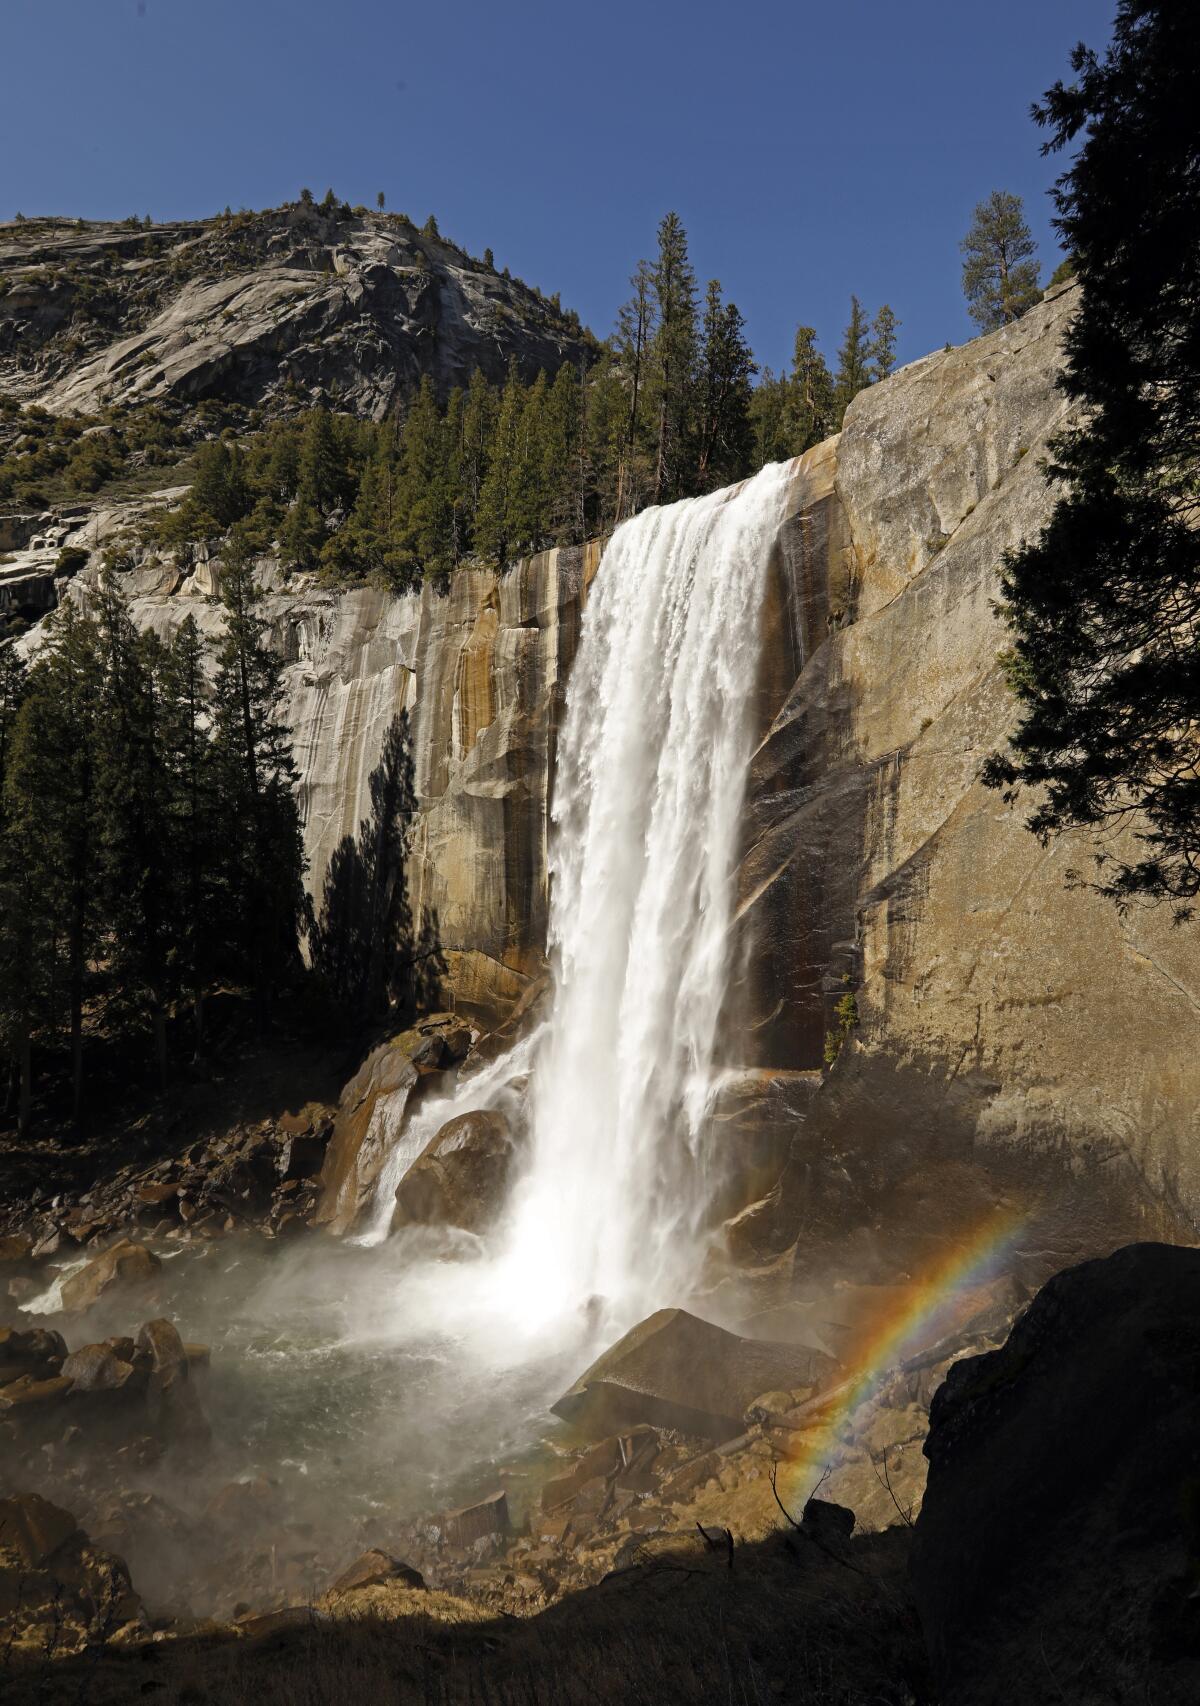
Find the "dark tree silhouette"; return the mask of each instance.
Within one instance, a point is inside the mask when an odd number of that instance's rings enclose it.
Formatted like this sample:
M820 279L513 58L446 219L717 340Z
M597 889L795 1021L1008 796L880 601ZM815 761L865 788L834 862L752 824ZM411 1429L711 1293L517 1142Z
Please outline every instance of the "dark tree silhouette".
M401 712L391 719L380 759L369 779L371 813L360 822L357 837L345 836L335 849L325 876L320 911L310 929L312 965L348 1028L382 1016L395 1007L405 1016L436 999L437 980L445 968L438 943L436 914L427 913L415 932L405 870L416 799L407 713Z
M1057 188L1058 226L1080 282L1080 307L1066 334L1062 388L1080 410L1054 442L1048 475L1060 492L1042 535L1008 557L1002 577L1005 611L1014 636L1007 671L1023 715L1008 749L991 760L984 779L1009 791L1023 784L1041 789L1029 826L1043 839L1072 828L1133 826L1137 842L1129 856L1110 845L1099 850L1097 888L1122 906L1135 898L1166 899L1182 918L1193 913L1200 891L1200 296L1200 173L1197 169L1196 116L1200 95L1200 12L1160 0L1121 0L1112 45L1103 59L1081 46L1072 55L1075 84L1056 84L1036 113L1053 151L1085 138Z

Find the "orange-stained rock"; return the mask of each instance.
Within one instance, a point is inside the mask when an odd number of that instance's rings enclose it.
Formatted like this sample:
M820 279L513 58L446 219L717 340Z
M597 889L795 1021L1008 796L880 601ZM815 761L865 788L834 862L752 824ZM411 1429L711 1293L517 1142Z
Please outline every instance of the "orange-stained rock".
M420 1085L455 1067L466 1055L471 1045L471 1028L453 1014L440 1014L426 1018L373 1051L345 1087L321 1174L321 1197L313 1222L341 1235L352 1228L370 1200L380 1170L400 1134L411 1100Z
M80 1313L94 1305L102 1296L118 1287L145 1294L153 1290L162 1263L148 1248L123 1239L95 1258L79 1271L69 1276L62 1284L62 1309L69 1313Z

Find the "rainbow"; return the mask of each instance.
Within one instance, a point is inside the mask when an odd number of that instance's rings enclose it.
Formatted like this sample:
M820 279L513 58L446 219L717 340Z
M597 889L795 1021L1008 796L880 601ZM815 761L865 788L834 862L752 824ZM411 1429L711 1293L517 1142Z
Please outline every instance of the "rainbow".
M780 1492L792 1508L798 1508L814 1494L816 1482L837 1462L841 1443L855 1413L875 1395L887 1375L922 1344L929 1345L952 1330L966 1293L995 1276L1025 1222L1024 1215L1008 1210L992 1215L904 1290L904 1296L864 1325L844 1359L847 1373L839 1384L812 1402L813 1424L781 1461Z

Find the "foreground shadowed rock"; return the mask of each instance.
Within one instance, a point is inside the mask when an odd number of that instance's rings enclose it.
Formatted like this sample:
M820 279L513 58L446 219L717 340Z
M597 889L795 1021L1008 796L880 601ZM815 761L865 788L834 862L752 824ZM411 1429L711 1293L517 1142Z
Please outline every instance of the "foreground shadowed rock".
M124 1562L92 1544L70 1513L34 1494L0 1500L0 1673L25 1654L51 1658L115 1639L149 1632Z
M836 1559L797 1534L729 1552L694 1532L662 1538L629 1568L532 1618L493 1618L471 1602L412 1586L403 1575L377 1575L358 1586L340 1586L315 1606L243 1621L235 1628L183 1631L126 1655L114 1650L51 1667L12 1668L7 1698L15 1704L73 1702L83 1693L93 1706L139 1698L153 1682L152 1697L166 1706L211 1702L356 1706L489 1701L495 1706L586 1706L609 1702L803 1701L808 1706L911 1706L928 1700L920 1638L905 1586L906 1530L850 1542Z
M911 1576L945 1706L1006 1706L1013 1701L1154 1701L1160 1706L1200 1699L1200 1250L1144 1243L1059 1274L1042 1289L1000 1350L955 1363L933 1401L928 1441L929 1479L916 1534Z

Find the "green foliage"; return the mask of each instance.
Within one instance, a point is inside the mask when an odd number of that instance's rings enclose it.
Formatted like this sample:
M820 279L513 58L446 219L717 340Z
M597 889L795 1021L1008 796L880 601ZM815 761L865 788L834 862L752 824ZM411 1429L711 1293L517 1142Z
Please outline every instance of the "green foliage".
M696 485L702 490L716 489L742 477L750 463L753 437L750 415L753 377L757 370L745 334L743 317L733 303L723 303L720 283L713 279L707 287L701 335L696 415Z
M853 992L848 991L839 998L834 1009L835 1027L826 1032L824 1047L824 1061L827 1066L832 1066L859 1022L859 1015L856 997Z
M1066 283L1075 278L1076 274L1076 266L1074 256L1066 255L1060 261L1053 271L1048 282L1047 290Z
M297 971L298 936L304 908L301 831L294 790L296 776L289 733L279 716L283 694L282 661L268 646L260 593L253 580L251 557L244 536L235 529L223 552L219 593L225 613L225 632L218 646L211 711L213 760L217 782L217 835L224 852L214 928L219 972L253 989L265 1008L274 987Z
M976 206L970 229L960 245L963 256L962 281L970 315L984 333L1014 321L1041 299L1036 245L1024 216L1022 199L1010 192L996 191Z
M1005 612L1013 634L1009 675L1022 715L1010 747L987 765L985 780L1008 791L1033 785L1040 793L1028 826L1043 840L1069 829L1130 827L1133 849L1106 834L1098 846L1095 887L1122 906L1137 898L1170 901L1181 918L1193 912L1200 884L1200 538L1196 524L1200 474L1200 307L1194 286L1200 271L1200 178L1196 172L1195 117L1200 101L1200 12L1158 0L1120 0L1112 44L1103 59L1082 46L1071 57L1076 82L1052 87L1035 116L1050 131L1048 150L1083 142L1055 191L1058 229L1074 262L1082 300L1065 334L1061 388L1077 407L1076 421L1053 441L1047 475L1059 494L1043 533L1007 558L1002 577Z
M890 305L884 304L876 313L873 324L870 351L872 382L878 382L888 377L895 367L896 338L899 322Z
M153 404L112 411L100 416L53 416L35 405L22 408L9 398L0 412L0 499L32 508L95 493L111 482L128 476L133 459L144 468L167 466L185 453L190 435Z
M688 494L692 484L698 339L696 281L688 253L687 236L677 214L666 214L658 229L658 253L648 272L654 311L654 325L648 348L647 400L655 429L653 502L669 502Z
M160 1073L165 1075L167 1013L185 999L199 1011L206 990L219 981L252 985L264 1006L273 988L297 971L303 861L288 730L279 721L280 665L268 651L246 555L235 535L222 578L227 617L211 697L205 685L206 650L190 617L167 646L133 626L116 578L103 576L91 609L66 599L47 624L45 643L25 671L10 647L0 649L0 1048L18 1069L22 1125L28 1121L34 1043L68 1032L76 1113L83 1088L84 1014L110 1031L151 1032Z
M834 380L833 413L836 429L840 431L850 400L872 382L872 344L868 320L857 297L851 296L851 313L839 351L837 371Z
M61 548L56 559L56 574L67 579L86 567L90 559L90 553L85 549L73 546Z

